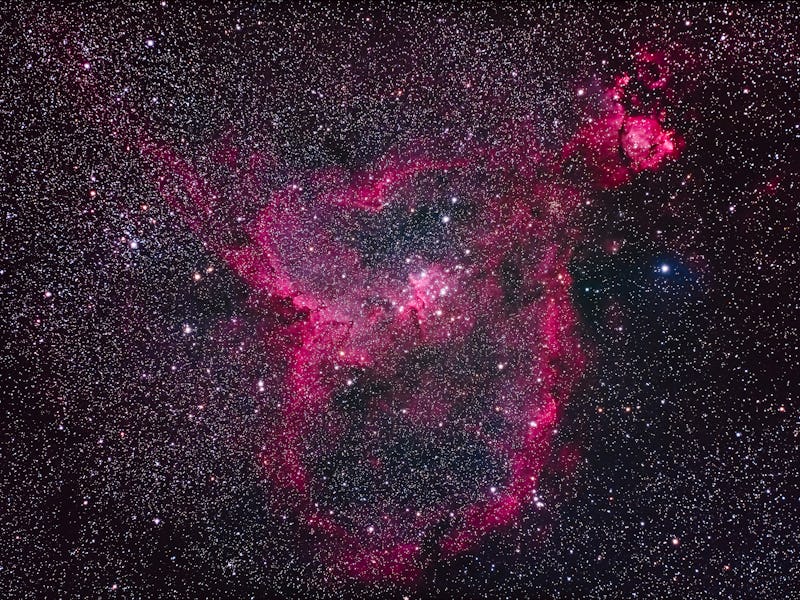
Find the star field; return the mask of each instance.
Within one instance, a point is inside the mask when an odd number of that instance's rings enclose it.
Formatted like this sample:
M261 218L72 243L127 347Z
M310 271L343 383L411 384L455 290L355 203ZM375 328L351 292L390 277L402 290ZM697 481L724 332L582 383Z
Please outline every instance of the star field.
M800 21L791 4L552 5L339 3L230 4L197 8L168 0L124 5L20 3L2 10L3 76L0 80L0 163L4 225L0 239L3 503L0 596L144 598L792 598L800 588L798 462L798 238Z

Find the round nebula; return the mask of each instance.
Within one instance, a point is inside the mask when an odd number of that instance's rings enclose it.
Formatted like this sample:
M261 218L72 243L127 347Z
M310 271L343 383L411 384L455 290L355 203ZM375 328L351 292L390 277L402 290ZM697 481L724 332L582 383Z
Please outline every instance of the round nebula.
M582 371L584 358L577 332L567 267L578 234L572 223L593 189L620 186L642 170L655 169L679 151L679 139L663 126L663 112L633 112L623 103L630 77L623 75L599 98L586 123L558 152L549 153L500 132L491 144L420 140L358 171L330 168L292 174L270 190L254 183L278 162L254 153L239 176L244 199L259 207L248 219L232 219L232 202L173 151L140 135L140 148L155 162L161 192L200 237L246 281L263 308L266 326L257 333L281 366L274 391L279 401L259 459L273 503L295 513L311 535L319 555L332 572L364 581L413 581L436 559L469 550L488 533L513 523L536 503L537 487L560 411ZM292 315L277 324L270 314L277 305Z

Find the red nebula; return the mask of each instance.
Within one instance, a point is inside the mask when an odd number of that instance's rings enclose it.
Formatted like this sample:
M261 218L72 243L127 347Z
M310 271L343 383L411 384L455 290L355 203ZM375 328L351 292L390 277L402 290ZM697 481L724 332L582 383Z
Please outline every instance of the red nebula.
M296 498L300 512L320 538L333 568L367 580L390 578L406 580L417 576L431 555L423 555L423 543L433 544L443 554L462 552L491 530L515 521L535 490L558 413L581 366L582 355L574 333L575 314L569 300L568 245L560 241L580 198L575 191L560 185L513 180L512 174L490 167L479 153L452 161L407 160L333 184L332 191L307 199L297 188L278 192L249 229L254 245L232 255L231 264L254 284L289 298L308 316L293 328L298 341L285 373L285 400L262 462L274 485ZM313 465L356 438L354 458L362 464L373 484L390 475L381 439L410 435L432 441L432 457L443 449L453 430L505 466L504 479L464 497L437 497L435 504L419 508L386 485L370 507L341 507L320 502L329 496ZM399 204L395 219L410 219L427 197L449 198L449 189L459 189L457 202L470 203L470 217L440 223L442 237L452 237L454 242L434 258L411 249L372 266L350 241L365 230L382 232L384 207ZM356 420L335 401L352 386L375 385L382 384L380 395L369 395ZM503 195L474 181L476 170L497 179L505 188ZM503 435L487 430L484 420L496 416ZM360 523L357 528L344 526L341 521ZM513 283L503 269L515 271ZM469 413L477 400L481 410Z
M260 170L277 168L274 159L254 154L240 174L240 195L263 208L240 224L223 194L171 150L142 137L140 147L156 164L161 192L198 235L250 285L270 324L254 333L277 345L275 361L283 365L275 391L280 401L259 459L273 499L291 508L312 535L317 550L332 572L366 581L413 581L437 557L453 556L472 547L490 532L517 522L525 510L535 510L540 473L550 458L550 445L560 412L583 369L584 357L576 330L577 318L570 297L571 279L567 268L576 234L571 224L589 189L563 177L564 162L579 155L597 187L617 187L641 171L653 170L678 153L677 136L663 126L663 114L630 115L620 102L629 78L622 76L606 96L604 108L555 156L501 134L495 145L447 151L432 142L420 142L410 151L398 151L358 173L327 169L296 174L289 183L265 191L255 184ZM238 157L223 150L221 160L234 165ZM267 313L277 309L292 317L276 319ZM562 467L577 459L562 453Z
M564 157L580 156L599 187L616 187L624 184L641 171L658 169L666 159L675 159L683 146L683 141L675 132L664 127L664 114L660 112L645 114L635 114L623 104L631 77L624 75L617 78L616 85L606 92L602 114L590 120L564 148Z

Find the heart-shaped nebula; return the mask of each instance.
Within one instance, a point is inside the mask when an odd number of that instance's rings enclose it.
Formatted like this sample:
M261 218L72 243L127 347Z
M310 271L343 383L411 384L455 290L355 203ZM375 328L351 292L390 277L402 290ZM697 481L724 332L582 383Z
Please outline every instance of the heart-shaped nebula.
M582 372L584 358L571 298L568 265L578 232L573 221L594 190L622 185L642 170L655 169L679 151L679 139L663 125L663 113L633 113L623 102L630 77L620 76L587 115L587 122L558 152L546 151L518 141L512 127L486 144L427 138L394 150L360 171L331 168L295 173L275 189L257 189L258 211L232 224L232 202L170 149L147 139L140 147L155 163L162 192L192 227L249 285L255 296L281 302L294 316L283 325L266 327L259 335L280 339L279 404L259 458L271 496L297 513L332 571L367 581L413 581L434 557L454 555L474 547L487 533L510 525L538 504L537 487L561 410ZM244 187L275 162L254 154L239 177Z

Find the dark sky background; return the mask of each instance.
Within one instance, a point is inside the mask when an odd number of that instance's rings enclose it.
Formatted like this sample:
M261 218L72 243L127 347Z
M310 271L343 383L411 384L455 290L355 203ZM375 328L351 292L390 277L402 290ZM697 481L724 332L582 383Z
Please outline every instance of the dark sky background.
M798 381L798 200L800 192L799 11L790 4L569 5L257 4L195 8L170 0L121 5L20 3L0 11L0 199L4 218L0 243L2 372L0 594L5 597L520 598L792 598L800 588L800 532ZM115 132L140 130L176 149L210 179L226 182L208 156L227 145L274 153L291 170L363 168L393 149L448 130L484 141L513 122L530 122L540 145L555 152L574 134L593 99L621 72L635 72L634 54L642 45L666 51L676 82L667 123L685 139L679 157L615 189L591 191L594 201L576 215L571 292L589 362L562 414L553 448L574 448L578 463L567 475L551 463L542 474L546 511L525 514L514 526L495 531L462 556L432 561L416 584L362 584L330 577L292 515L270 508L257 460L271 404L253 392L261 354L248 351L260 320L246 284L175 214L154 185L153 166ZM219 322L238 321L221 336Z

